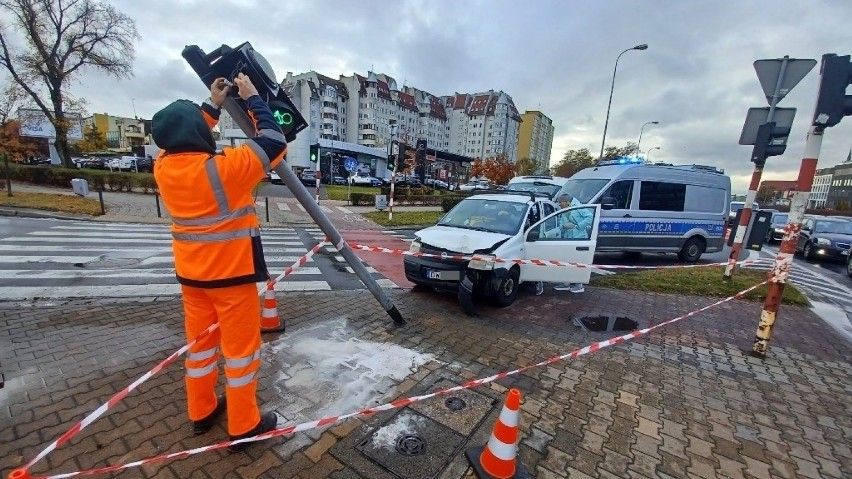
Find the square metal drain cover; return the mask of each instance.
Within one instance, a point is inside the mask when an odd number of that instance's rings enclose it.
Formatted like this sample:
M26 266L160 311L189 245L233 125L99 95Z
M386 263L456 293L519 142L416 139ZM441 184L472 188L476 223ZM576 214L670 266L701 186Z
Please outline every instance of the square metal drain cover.
M467 389L413 404L408 407L446 426L463 435L468 436L474 431L493 408L497 405L497 401L493 399L478 393L471 389ZM458 384L446 379L440 379L429 389L428 393L456 386Z
M437 477L454 457L456 452L464 443L466 436L458 433L447 427L415 411L405 408L356 444L356 449L373 461L398 477L404 479L429 479Z

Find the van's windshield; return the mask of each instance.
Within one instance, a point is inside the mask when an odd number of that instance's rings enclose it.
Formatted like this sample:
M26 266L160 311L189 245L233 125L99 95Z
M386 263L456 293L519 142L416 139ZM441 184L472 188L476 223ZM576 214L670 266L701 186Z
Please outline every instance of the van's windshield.
M537 193L544 193L551 196L562 188L555 184L539 181L526 181L518 182L513 182L508 185L508 189L516 191L529 191Z
M610 179L569 179L563 187L563 191L577 199L581 203L585 204L591 201L600 190L609 183Z

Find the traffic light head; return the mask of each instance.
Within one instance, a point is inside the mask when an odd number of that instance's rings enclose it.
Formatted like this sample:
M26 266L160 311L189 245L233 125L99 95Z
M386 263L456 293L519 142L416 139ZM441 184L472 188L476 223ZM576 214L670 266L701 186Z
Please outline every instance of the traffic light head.
M850 55L840 56L833 54L825 54L822 58L820 84L818 97L813 119L813 126L822 129L837 125L844 116L852 115L852 95L846 95L846 89L852 81L852 64L850 64Z
M758 130L756 140L754 146L751 160L756 166L761 168L765 165L766 159L770 156L775 156L782 155L786 149L786 145L791 129L790 127L777 128L775 122L761 124Z
M319 153L319 146L318 144L314 144L310 146L310 151L309 158L310 162L316 162L318 161Z
M276 122L289 142L295 140L297 134L308 126L303 117L278 83L273 70L268 61L254 49L247 41L235 48L223 45L207 55L198 46L192 45L184 48L182 55L208 88L216 78L223 77L232 82L239 73L247 75L257 89L259 95L269 104ZM231 96L244 115L247 120L245 102L239 98L237 88L231 88ZM235 114L229 109L229 113ZM239 124L240 120L235 118Z

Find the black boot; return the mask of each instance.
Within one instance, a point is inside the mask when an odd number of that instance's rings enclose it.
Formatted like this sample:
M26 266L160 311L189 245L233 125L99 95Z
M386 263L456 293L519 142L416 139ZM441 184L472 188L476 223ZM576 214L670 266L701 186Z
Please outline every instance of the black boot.
M226 396L221 394L218 398L217 406L212 413L211 413L205 418L199 421L193 421L192 428L193 434L198 435L205 433L211 429L217 419L226 409Z
M231 441L253 437L270 431L276 428L277 424L277 415L273 412L268 412L260 416L260 421L256 427L246 433L236 436L230 436ZM229 446L229 450L233 452L240 452L247 448L253 442L247 442L243 443L235 444Z

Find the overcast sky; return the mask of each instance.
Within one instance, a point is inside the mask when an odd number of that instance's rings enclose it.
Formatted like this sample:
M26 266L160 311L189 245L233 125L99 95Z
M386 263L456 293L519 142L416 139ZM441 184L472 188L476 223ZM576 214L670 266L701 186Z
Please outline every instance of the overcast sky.
M551 161L554 165L568 149L588 148L595 154L599 152L614 64L619 52L638 44L649 44L647 51L627 51L619 61L606 144L621 146L637 139L643 122L660 121L645 128L641 148L661 147L651 153L651 159L676 163L695 162L720 166L732 177L735 192L744 192L751 174L750 147L737 144L748 107L768 106L752 65L755 60L784 57L820 60L822 53L852 54L852 0L716 0L484 1L249 1L124 0L111 2L135 20L139 33L133 79L119 81L86 71L72 90L89 101L88 111L127 116L138 115L146 118L177 97L202 101L207 91L179 54L185 45L196 44L207 52L224 43L233 47L247 40L273 64L280 81L288 71L299 73L313 69L332 78L375 70L437 95L500 89L511 95L520 111L539 109L552 119L556 128ZM818 88L819 64L778 106L799 108L786 154L768 161L764 179L795 179ZM819 166L831 166L844 160L852 146L852 117L825 133Z

